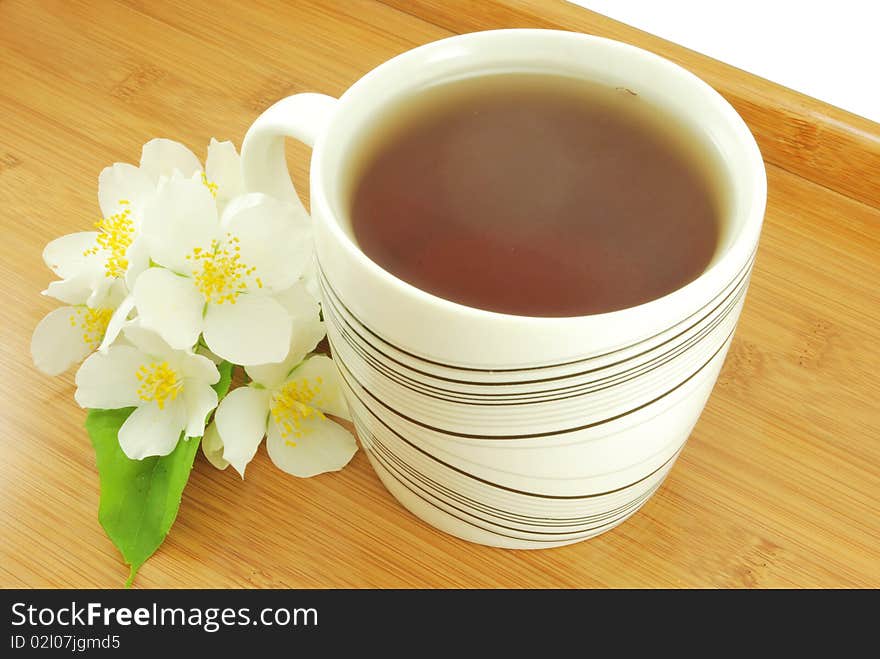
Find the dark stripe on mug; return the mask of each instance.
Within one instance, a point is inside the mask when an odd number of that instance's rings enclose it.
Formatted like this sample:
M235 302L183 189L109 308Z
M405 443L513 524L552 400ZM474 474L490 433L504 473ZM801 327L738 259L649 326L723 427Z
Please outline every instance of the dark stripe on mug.
M435 394L434 390L451 391L434 387L414 380L382 363L354 342L343 326L336 324L335 329L355 353L371 367L399 386L430 398L456 404L478 406L505 406L554 402L573 398L624 384L663 366L699 343L704 339L727 318L742 298L748 283L743 281L738 293L717 318L709 325L683 343L661 354L642 364L635 365L624 371L588 382L545 390L538 393L504 394L453 392L458 395L447 396ZM328 304L328 315L336 318ZM546 397L554 393L564 393L567 395ZM485 397L494 399L488 402L480 399ZM597 383L606 385L596 387Z
M475 513L468 508L462 508L455 504L469 505L458 500L453 496L433 491L430 484L420 474L400 469L399 465L390 463L387 458L374 452L372 454L388 469L394 467L396 473L406 477L409 482L418 486L421 491L439 501L477 520L509 530L524 533L532 533L538 535L553 535L573 533L581 533L593 527L597 522L604 523L630 511L633 507L637 507L653 494L654 488L651 488L634 499L625 503L606 513L595 515L593 519L583 520L587 528L576 528L572 530L560 530L552 531L553 526L566 527L576 526L576 524L543 524L523 520L509 519L491 512L477 509ZM519 523L522 526L510 526L500 522ZM536 530L521 527L537 527L542 530ZM456 503L450 503L449 499L454 499Z
M481 382L451 378L430 373L401 362L371 343L345 318L339 312L339 307L345 310L358 325L371 334L378 336L352 314L340 300L322 273L320 283L326 305L333 318L343 321L339 325L343 324L366 345L386 359L408 370L433 379L465 385L494 387L533 384L571 379L614 367L642 356L680 337L696 327L708 318L744 285L747 286L748 278L748 268L745 273L712 309L697 321L674 336L648 349L619 361L575 373L530 380L498 382ZM409 354L384 340L378 339L384 343L405 354ZM434 387L439 390L454 393L459 393L451 390ZM621 350L630 348L643 342L639 342ZM494 372L507 372L504 368Z
M473 527L499 536L517 540L540 543L574 542L598 533L600 529L613 527L638 509L637 505L614 520L583 530L556 534L522 531L495 524L491 521L479 520L505 529L531 535L553 535L566 537L548 538L533 538L510 535L481 525L455 514L427 497L425 492L420 493L412 488L422 489L417 485L385 463L377 454L373 452L373 456L380 464L386 473L392 477L398 484L422 501L450 516ZM463 514L468 513L444 502L445 505ZM650 490L646 499L653 495L659 484Z
M607 352L564 362L535 366L511 368L487 368L469 367L451 364L433 360L406 350L389 341L363 323L344 303L326 276L317 256L315 257L318 267L319 283L324 292L332 294L337 304L343 308L347 314L357 321L362 328L381 342L401 353L420 361L452 370L468 371L478 373L494 373L507 372L512 373L532 371L563 367L588 362L627 350L652 340L670 331L699 314L705 309L713 304L723 292L742 279L749 271L756 257L757 249L756 245L746 262L733 278L722 288L720 293L698 309L668 328L636 342ZM428 373L423 373L439 379L447 379ZM469 383L465 381L449 380L454 382ZM692 327L701 321L697 321Z
M386 460L394 463L397 467L422 483L424 487L438 491L444 496L455 500L462 505L469 506L477 511L508 522L517 523L540 527L570 527L581 523L594 522L613 517L618 513L632 505L634 500L629 501L613 509L594 514L577 517L560 517L544 515L525 515L502 509L474 499L452 489L419 472L396 455L375 436L367 431L370 437L370 445L368 449L382 454ZM644 493L637 500L643 500L649 496Z
M650 473L636 481L614 489L603 492L580 495L553 495L526 491L513 488L490 481L465 471L451 464L444 461L416 445L390 426L369 407L358 394L345 375L339 372L349 390L355 398L382 426L409 446L434 461L462 475L486 485L497 489L513 493L536 498L555 500L575 500L597 498L620 492L638 484L650 478L673 460L683 448L684 444L677 449L675 453L662 464ZM375 433L370 433L370 437L375 437Z
M485 440L511 440L541 438L580 431L615 421L635 413L655 403L676 391L692 379L708 366L729 341L735 328L732 328L719 347L699 368L681 382L657 397L625 412L597 421L571 428L535 433L508 435L481 435L454 431L435 427L412 418L393 408L379 398L360 382L346 366L346 370L358 386L380 405L393 414L415 425L437 433L461 438Z

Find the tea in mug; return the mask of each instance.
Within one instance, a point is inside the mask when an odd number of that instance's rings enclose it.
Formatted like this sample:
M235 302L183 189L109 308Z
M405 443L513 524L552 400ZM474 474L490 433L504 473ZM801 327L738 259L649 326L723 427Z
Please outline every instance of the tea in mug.
M709 266L718 245L723 212L720 158L702 138L631 89L610 87L564 76L521 73L480 76L434 86L388 107L357 152L350 190L350 222L354 239L368 257L393 275L429 293L471 307L510 314L546 317L566 317L608 312L644 303L672 292L699 276Z

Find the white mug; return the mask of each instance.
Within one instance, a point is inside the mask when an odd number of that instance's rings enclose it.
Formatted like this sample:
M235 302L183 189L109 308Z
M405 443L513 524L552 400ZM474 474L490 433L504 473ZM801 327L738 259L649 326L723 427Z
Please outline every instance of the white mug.
M732 107L708 85L675 64L633 46L593 36L561 31L517 29L466 34L438 41L401 54L366 74L338 99L318 94L299 94L279 101L259 116L245 138L241 157L246 188L299 203L285 166L283 138L290 135L313 147L310 182L317 259L328 335L360 440L380 480L405 507L435 527L470 541L509 548L553 547L586 539L614 527L636 511L656 491L679 455L709 396L726 354L745 296L765 210L766 178L761 155L751 133ZM631 90L678 116L717 151L725 177L727 216L716 253L707 269L696 279L662 298L611 313L565 318L533 318L489 312L440 299L392 276L364 255L352 236L348 214L348 176L353 147L389 105L426 86L466 76L515 71L540 72L578 77Z

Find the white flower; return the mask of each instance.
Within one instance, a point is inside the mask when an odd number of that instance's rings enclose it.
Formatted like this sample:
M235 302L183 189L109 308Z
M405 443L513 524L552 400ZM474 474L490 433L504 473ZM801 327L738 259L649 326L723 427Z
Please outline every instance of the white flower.
M131 309L131 305L125 298L124 285L121 280L114 280L113 284L98 296L90 295L88 291L80 291L81 299L71 298L72 306L66 306L55 309L42 319L35 329L31 341L31 354L36 367L48 375L57 375L64 372L72 365L80 362L105 341L109 344L114 341ZM119 313L113 314L118 307ZM91 305L86 303L91 299Z
M134 289L135 302L140 320L144 326L157 332L175 349L192 348L201 333L209 350L235 364L248 365L282 361L290 343L292 320L277 295L298 281L308 265L312 252L311 224L309 218L293 206L257 193L238 196L229 203L220 217L212 194L205 186L194 180L170 179L161 183L156 194L145 206L142 230L151 259L161 267L151 267L139 276Z
M241 193L243 189L239 157L232 142L219 142L212 138L209 148L205 173L194 154L180 143L165 139L153 139L144 145L139 167L125 163L117 163L104 169L99 176L98 195L102 218L94 224L97 231L87 231L66 235L49 243L43 253L44 261L60 279L51 283L43 293L69 304L86 304L94 309L98 300L106 297L108 289L123 278L130 292L136 279L149 265L149 258L139 232L144 205L155 193L160 182L171 177L200 177L204 185L218 200L221 207L228 199ZM119 325L125 318L114 318L114 324ZM131 304L125 303L125 315L130 311ZM100 347L103 351L109 344L105 341Z
M357 450L355 439L349 431L326 417L325 412L349 420L349 411L342 394L338 372L331 359L322 355L306 356L324 335L323 325L318 318L318 305L302 286L293 289L287 306L299 309L295 319L296 331L287 357L283 362L245 368L253 382L228 394L221 402L215 414L215 421L206 433L202 448L208 460L220 469L230 463L244 477L245 468L254 456L261 441L266 435L268 453L273 462L283 471L299 477L309 477L329 471L339 470L347 464Z
M160 178L174 175L192 176L202 168L194 155L181 144L168 140L154 139L143 146L140 167L125 163L116 163L100 172L98 184L98 197L102 218L95 223L96 231L80 232L64 236L49 243L43 254L45 262L61 279L50 284L44 293L68 303L85 299L92 305L97 297L102 297L116 278L126 278L129 284L148 264L147 255L136 240L144 203L154 194Z
M130 459L167 455L173 451L182 433L187 437L203 436L207 416L217 405L217 394L211 386L219 380L219 372L211 359L190 352L174 350L155 334L131 323L122 332L130 345L113 345L106 353L96 352L83 363L76 375L76 401L84 408L114 409L135 406L134 410L119 429L118 438L122 449Z

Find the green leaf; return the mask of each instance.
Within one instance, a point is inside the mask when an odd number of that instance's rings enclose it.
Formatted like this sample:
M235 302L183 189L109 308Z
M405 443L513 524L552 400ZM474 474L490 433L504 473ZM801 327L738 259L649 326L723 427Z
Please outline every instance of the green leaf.
M216 366L220 373L220 379L216 384L212 385L218 396L218 400L222 400L228 391L231 383L233 364L225 360Z
M125 455L118 442L118 431L135 407L113 410L91 409L88 414L85 426L95 449L100 482L99 522L131 568L126 587L130 586L138 570L163 542L177 515L183 490L188 480L201 438L182 439L172 453L166 456L132 460ZM213 387L221 400L230 388L233 365L225 361L218 365L220 380Z
M99 521L130 567L130 574L125 586L130 586L138 570L163 542L177 515L183 490L188 480L200 439L194 438L179 442L172 454L132 461L123 453L117 438L118 430L134 408L125 408L116 410L89 410L85 425L95 448L101 488L99 511Z

